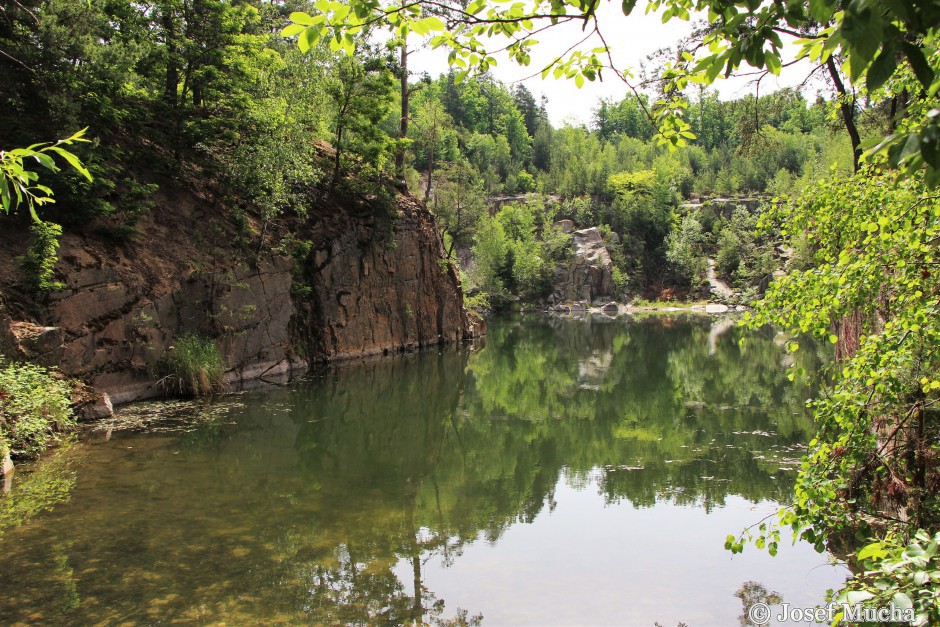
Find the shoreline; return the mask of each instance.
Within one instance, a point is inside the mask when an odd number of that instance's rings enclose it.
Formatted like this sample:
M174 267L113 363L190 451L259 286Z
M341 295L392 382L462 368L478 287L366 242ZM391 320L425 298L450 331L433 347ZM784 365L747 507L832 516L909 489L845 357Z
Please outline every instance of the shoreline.
M541 311L548 315L557 316L581 317L587 315L602 315L612 318L641 314L680 314L687 313L707 315L737 314L748 311L748 307L741 305L734 306L721 303L707 302L699 302L668 304L663 303L646 305L634 305L630 303L621 303L612 302L599 306L589 306L583 303L569 303L557 305Z

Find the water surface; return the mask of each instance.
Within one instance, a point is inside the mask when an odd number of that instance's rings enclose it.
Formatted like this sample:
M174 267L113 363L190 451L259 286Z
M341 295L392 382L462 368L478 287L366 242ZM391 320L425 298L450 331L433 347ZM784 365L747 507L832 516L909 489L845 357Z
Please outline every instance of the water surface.
M16 479L12 494L0 501L0 551L4 565L4 594L0 596L0 623L159 624L174 622L246 624L508 624L737 625L742 612L742 599L776 594L794 606L813 606L846 575L807 545L783 546L776 559L753 549L733 558L722 546L726 535L756 522L791 498L794 472L813 427L803 403L813 390L785 378L792 360L772 333L751 335L742 349L739 330L723 319L575 320L515 318L491 322L485 347L414 354L338 367L291 387L227 397L209 405L138 406L121 412L115 424L150 421L150 431L101 430ZM828 355L804 344L796 365L816 372Z

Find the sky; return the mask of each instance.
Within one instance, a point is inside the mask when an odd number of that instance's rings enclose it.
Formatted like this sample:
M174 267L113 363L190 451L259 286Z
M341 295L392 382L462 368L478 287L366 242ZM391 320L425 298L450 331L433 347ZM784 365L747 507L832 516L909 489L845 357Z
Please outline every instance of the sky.
M538 36L540 44L531 49L532 61L528 67L522 67L502 56L492 74L508 86L520 80L538 100L544 94L548 99L548 115L555 128L566 122L574 124L590 124L594 110L600 98L620 100L628 95L627 86L612 73L604 72L604 81L586 82L583 88L578 89L571 80L541 79L540 71L546 64L584 36L579 25L571 23L556 26ZM691 23L675 19L663 24L659 15L645 13L641 2L629 17L623 16L619 2L602 0L597 12L601 28L619 70L629 69L638 77L643 60L656 50L673 45L692 31ZM447 52L443 50L417 49L409 59L409 69L416 73L428 72L433 78L448 71ZM800 85L809 73L810 65L802 62L791 67L784 67L780 77L768 76L760 81L760 94L766 94L783 87ZM754 76L717 81L712 87L725 99L739 98L754 91ZM808 97L815 95L815 91L823 87L821 83L813 82L805 91ZM753 69L743 63L741 72ZM588 42L588 49L602 44Z

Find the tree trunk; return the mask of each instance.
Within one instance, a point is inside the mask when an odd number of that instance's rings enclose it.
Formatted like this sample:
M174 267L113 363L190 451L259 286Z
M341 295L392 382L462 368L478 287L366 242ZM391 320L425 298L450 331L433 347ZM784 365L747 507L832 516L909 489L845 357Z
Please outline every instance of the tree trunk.
M429 201L431 192L434 162L434 141L432 141L429 151L429 158L427 174L427 180L424 198L425 205Z
M342 141L343 129L341 126L337 128L336 136L336 145L335 147L333 175L330 187L330 192L334 191L339 179L341 166L341 150L340 146Z
M3 493L10 493L12 489L13 476L15 471L14 463L12 461L9 449L3 442L0 442L0 468L3 478Z
M840 98L840 111L847 131L851 141L853 153L853 163L854 171L858 171L861 154L861 150L860 146L861 142L859 133L855 122L853 106L847 101L848 93L841 78L831 55L826 62L827 68Z
M166 69L163 99L171 106L175 108L177 101L177 92L179 81L179 65L176 26L173 11L168 2L163 8L162 25L164 32L166 52Z
M330 187L330 194L334 191L339 180L341 168L342 142L345 128L343 123L350 106L350 102L352 98L351 87L347 85L347 88L342 105L338 111L334 150L335 150L333 175Z
M401 113L399 129L399 135L400 143L396 150L395 159L395 172L398 179L403 182L406 180L405 175L405 150L404 141L407 137L408 129L409 108L408 61L409 52L407 46L407 41L402 42L401 53L400 73L401 93Z

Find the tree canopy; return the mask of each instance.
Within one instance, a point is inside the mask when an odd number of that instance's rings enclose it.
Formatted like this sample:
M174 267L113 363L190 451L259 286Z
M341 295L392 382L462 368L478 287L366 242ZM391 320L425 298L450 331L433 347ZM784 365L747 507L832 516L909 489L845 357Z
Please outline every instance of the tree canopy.
M680 147L695 136L687 119L688 104L682 92L691 84L708 84L738 71L743 63L769 74L779 74L785 62L784 36L799 46L799 56L828 69L841 93L846 90L835 60L841 62L841 71L875 97L899 66L909 67L915 80L904 107L919 110L906 118L909 122L870 147L872 154L885 154L894 165L911 172L926 164L928 184L940 183L940 110L933 106L940 84L934 64L940 8L936 3L905 1L878 3L857 0L843 4L833 0L762 2L750 0L655 0L646 5L646 12L661 12L663 21L686 20L705 15L705 21L677 60L664 66L662 94L645 113L655 122L661 142ZM297 37L302 51L326 39L333 50L353 51L355 35L373 24L382 24L403 39L411 34L430 37L431 46L450 48L449 62L460 70L458 80L473 68L485 71L497 63L496 51L505 50L514 61L524 66L532 62L529 50L548 27L567 22L581 22L588 35L581 44L563 53L542 69L542 76L569 77L579 86L601 78L605 70L628 82L629 74L613 66L611 49L596 11L600 0L537 0L508 4L474 0L466 6L432 0L418 0L408 3L385 3L380 0L318 1L313 13L295 12L282 34ZM621 6L626 17L636 10L637 0L624 0ZM853 144L858 154L860 140L854 132ZM844 107L843 114L848 127L852 124Z

